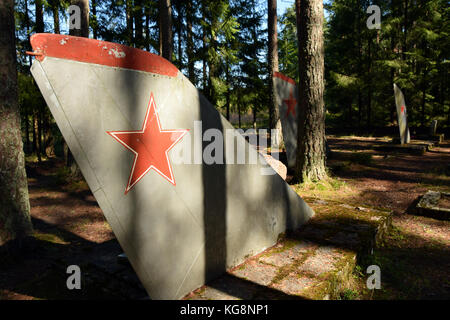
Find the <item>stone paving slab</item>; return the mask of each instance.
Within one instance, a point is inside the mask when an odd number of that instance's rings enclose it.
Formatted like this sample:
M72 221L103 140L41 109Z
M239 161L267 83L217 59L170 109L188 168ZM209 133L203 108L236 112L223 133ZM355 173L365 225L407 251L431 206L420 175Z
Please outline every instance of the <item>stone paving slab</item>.
M254 260L240 266L236 269L230 273L236 276L253 282L260 285L266 286L270 284L273 280L277 274L278 269L276 267L259 263L259 261Z
M307 274L313 277L319 277L326 273L332 271L335 267L335 263L339 261L343 256L343 254L339 252L339 250L333 247L323 246L314 251L314 254L309 257L297 268L297 272L301 272L303 274Z
M305 276L299 277L295 272L291 273L279 282L273 285L273 287L288 294L293 295L300 295L310 288L316 286L320 283L317 279L315 279Z
M269 250L262 255L259 259L260 262L278 267L283 267L290 264L296 260L301 258L303 254L305 254L311 250L317 248L317 245L313 243L308 241L297 243L293 243L291 247L289 245L283 246L281 250L277 247L273 250Z

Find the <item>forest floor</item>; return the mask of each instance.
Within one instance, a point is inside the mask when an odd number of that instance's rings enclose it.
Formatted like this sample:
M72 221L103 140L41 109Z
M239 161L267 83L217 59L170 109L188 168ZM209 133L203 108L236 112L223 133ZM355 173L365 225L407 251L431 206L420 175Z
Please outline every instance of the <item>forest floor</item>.
M422 155L374 151L373 144L389 144L388 140L383 138L329 136L328 141L333 154L328 161L330 178L322 182L291 186L319 213L319 205L336 202L353 207L366 206L392 211L392 227L375 250L353 269L353 281L334 298L344 299L450 299L450 222L436 220L411 214L419 197L429 190L450 192L450 140L445 142ZM68 182L67 173L61 161L51 159L39 163L27 160L31 211L35 240L21 256L12 254L0 261L0 299L139 299L147 296L130 266L117 263L117 255L122 252L109 225L84 181ZM365 267L372 264L380 265L383 289L371 291L365 288ZM66 269L71 264L79 265L83 273L82 290L67 290L66 283L67 276Z

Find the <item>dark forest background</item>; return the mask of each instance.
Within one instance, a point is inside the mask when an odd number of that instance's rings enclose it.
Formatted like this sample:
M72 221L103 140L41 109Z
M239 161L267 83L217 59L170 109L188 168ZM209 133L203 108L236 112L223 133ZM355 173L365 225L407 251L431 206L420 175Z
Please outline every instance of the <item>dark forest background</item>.
M393 82L397 83L405 95L411 132L426 130L433 119L439 120L438 131L450 128L450 111L448 82L449 66L449 7L447 0L397 0L385 1L335 0L325 2L325 89L326 125L327 133L397 134ZM268 43L266 0L220 0L214 1L198 0L190 1L172 0L172 61L227 118L231 118L237 127L268 127L270 98L268 92L269 70L267 61ZM24 145L27 154L35 154L39 161L43 157L63 154L63 139L29 71L31 57L24 53L30 49L29 38L34 32L68 33L68 7L71 1L43 0L17 0L15 7L17 48L19 75L19 97ZM161 50L158 1L130 0L90 0L90 37L125 44L159 54ZM295 7L293 0L285 13L278 17L278 48L280 72L298 80L298 64ZM373 3L381 8L381 29L368 29L366 22L371 14L365 11Z

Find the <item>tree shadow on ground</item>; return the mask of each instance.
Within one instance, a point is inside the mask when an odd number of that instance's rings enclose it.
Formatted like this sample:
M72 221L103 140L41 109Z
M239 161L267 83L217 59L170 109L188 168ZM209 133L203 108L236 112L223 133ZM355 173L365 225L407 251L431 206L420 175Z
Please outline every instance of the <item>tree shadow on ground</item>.
M279 290L266 286L261 285L251 281L237 277L231 274L227 273L222 276L215 279L208 283L207 286L226 294L234 298L245 300L305 300L305 298L300 296L287 294Z
M127 265L122 265L117 262L117 255L123 252L119 244L115 239L101 243L91 242L63 229L47 223L42 220L33 218L32 220L35 231L34 235L28 239L18 247L17 243L11 242L0 247L2 258L0 262L0 296L5 299L19 295L19 299L48 299L52 300L71 299L134 299L148 296L131 267ZM81 290L69 290L66 284L67 278L71 275L66 273L69 265L78 265L81 270Z
M82 200L91 205L98 205L94 198L90 189L85 185L81 186L81 189L72 187L73 184L80 181L62 181L66 177L58 177L58 175L55 171L64 167L63 161L56 158L50 158L39 163L26 163L27 179L36 179L40 183L30 182L28 184L29 190L40 190L44 188L47 190L54 192L63 192L75 199ZM80 180L83 184L84 180ZM75 190L69 190L71 189L77 189Z
M376 143L377 145L384 146L388 146L393 144L389 141L378 140L372 141L367 141L355 139L339 139L329 138L328 137L327 142L333 146L333 149L338 150L350 150L354 151L367 150L372 149L373 144Z
M434 185L450 186L450 180L446 180L441 178L435 177L428 178L421 175L417 176L410 174L404 174L394 171L398 171L406 173L412 173L419 172L415 169L398 168L394 167L390 171L390 167L382 165L367 163L369 164L364 164L364 168L360 168L357 170L352 170L345 168L337 168L340 170L333 170L333 174L340 178L347 179L355 179L357 180L362 178L379 180L382 181L403 182L410 183L418 183Z
M382 290L376 290L374 299L441 299L448 300L450 297L450 285L449 281L450 277L450 249L444 244L434 242L422 237L396 229L394 229L388 235L383 245L376 249L372 255L367 255L361 263L364 269L370 265L377 265L381 268L382 286Z

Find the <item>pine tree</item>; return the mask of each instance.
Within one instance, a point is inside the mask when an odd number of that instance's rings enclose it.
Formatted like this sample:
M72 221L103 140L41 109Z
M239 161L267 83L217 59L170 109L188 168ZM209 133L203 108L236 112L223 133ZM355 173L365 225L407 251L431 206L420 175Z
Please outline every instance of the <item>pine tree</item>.
M269 76L268 80L269 92L269 115L270 129L277 129L277 137L270 137L275 139L278 143L282 143L281 120L280 122L279 112L275 97L273 83L273 78L274 72L277 72L279 68L278 57L278 45L277 22L277 0L268 0L268 56Z
M302 182L310 180L315 181L320 180L326 177L325 162L325 115L323 95L324 93L324 85L323 24L324 20L323 13L323 4L321 0L310 0L304 1L296 0L297 29L299 53L298 57L299 61L299 103L297 161L296 176Z
M172 61L173 46L172 27L172 11L171 4L170 0L159 0L160 28L160 39L161 43L160 46L160 54L165 58L170 61Z
M29 212L30 208L28 194L27 178L25 170L25 164L21 131L20 118L18 106L17 86L16 51L15 44L14 1L10 0L0 1L0 78L2 82L0 86L0 187L2 191L0 195L0 245L15 239L22 239L31 234L32 228Z

